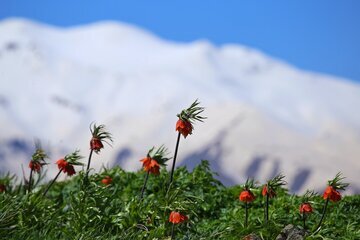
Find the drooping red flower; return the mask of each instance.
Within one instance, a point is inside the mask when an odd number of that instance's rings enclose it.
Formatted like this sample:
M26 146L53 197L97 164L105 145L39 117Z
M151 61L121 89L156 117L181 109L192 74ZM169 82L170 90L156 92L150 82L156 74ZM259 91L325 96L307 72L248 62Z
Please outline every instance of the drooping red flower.
M143 162L143 167L146 172L148 172L152 173L156 175L160 173L159 171L160 167L160 166L157 161L151 158L151 157L147 157L139 161Z
M62 171L66 173L67 173L68 176L71 176L75 174L76 172L73 165L69 164L64 168L66 169Z
M302 203L300 206L299 210L301 214L309 214L313 212L313 211L312 207L310 203Z
M36 149L32 156L32 157L28 165L32 172L39 173L40 173L41 170L43 166L47 164L45 160L45 159L49 157L47 155L41 147L40 144L40 142L36 142L35 145ZM29 192L31 186L29 184Z
M340 192L339 192L332 186L328 186L325 190L323 196L323 197L325 200L329 198L331 202L337 202L341 200L341 196Z
M96 153L100 151L103 147L104 148L103 144L100 139L96 137L92 137L91 141L90 142L90 149L95 151Z
M90 129L92 136L92 137L90 141L90 149L96 153L99 153L102 148L104 148L103 142L105 142L109 144L110 145L109 141L112 142L112 136L110 132L105 131L105 125L102 125L102 124L98 126L96 124L92 124L90 125Z
M240 194L239 199L240 201L247 202L247 203L251 202L255 200L255 195L249 190L243 190Z
M102 183L106 185L107 185L111 184L113 180L112 179L110 176L107 176L101 180Z
M182 222L188 220L188 217L184 215L181 214L181 213L174 211L173 210L170 214L169 218L169 222L174 223L172 224L177 224Z
M270 188L266 185L265 184L262 190L262 195L265 197L268 193L269 198L272 198L276 196L276 192L271 188Z
M192 130L193 128L191 122L187 121L188 120L183 120L179 119L176 124L176 131L180 132L184 137L185 139L190 133L190 135L192 134Z
M56 163L57 164L59 169L63 171L63 172L68 174L68 176L71 176L75 174L76 173L74 168L72 164L68 163L67 161L63 159L59 159Z
M7 191L6 190L6 186L4 184L0 184L0 193Z
M39 173L42 167L42 164L39 162L31 160L29 163L29 168L34 171L38 173Z
M67 161L63 159L59 159L56 163L58 165L58 169L61 170L65 168L68 164L68 162Z

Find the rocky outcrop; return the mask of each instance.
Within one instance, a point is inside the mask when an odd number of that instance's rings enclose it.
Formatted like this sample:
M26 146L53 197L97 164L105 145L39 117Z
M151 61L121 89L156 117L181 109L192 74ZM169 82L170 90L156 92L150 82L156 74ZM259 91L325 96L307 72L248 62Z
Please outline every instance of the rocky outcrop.
M307 231L291 224L290 224L283 228L283 229L279 235L277 236L276 240L301 240L305 239L305 235L307 234Z

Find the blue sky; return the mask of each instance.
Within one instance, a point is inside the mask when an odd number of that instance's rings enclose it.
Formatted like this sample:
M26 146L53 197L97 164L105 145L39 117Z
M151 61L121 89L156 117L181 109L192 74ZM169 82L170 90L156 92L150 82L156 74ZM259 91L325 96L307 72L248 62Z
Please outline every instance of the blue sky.
M57 1L43 0L24 1L16 0L0 0L0 19L17 16L28 18L59 26L70 26L83 24L101 20L116 20L135 24L152 32L163 38L177 41L186 42L202 39L207 39L217 45L229 43L238 43L259 49L269 55L286 61L300 68L348 78L360 83L360 1L352 0L303 0L299 1L279 0L275 1L207 0L171 0L142 0L123 1L117 0L105 0L101 1L91 0L82 1L66 0Z

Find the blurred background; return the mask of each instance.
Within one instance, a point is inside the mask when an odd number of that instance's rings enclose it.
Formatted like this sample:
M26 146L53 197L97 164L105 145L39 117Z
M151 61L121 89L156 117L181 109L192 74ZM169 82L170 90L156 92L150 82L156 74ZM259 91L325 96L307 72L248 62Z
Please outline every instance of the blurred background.
M22 166L27 174L27 165L34 150L34 142L37 138L50 155L48 177L56 173L55 161L78 148L86 159L89 153L90 123L105 124L114 137L114 145L105 147L92 162L95 172L103 165L110 167L116 165L135 171L141 168L140 160L152 146L167 145L172 156L177 135L175 131L176 114L198 99L206 109L204 114L208 119L203 123L196 123L193 134L180 142L178 163L191 169L203 159L210 160L212 169L219 174L218 178L226 185L241 184L250 176L262 182L281 172L285 174L290 192L303 193L307 188L322 192L327 180L333 178L340 170L351 184L347 193L360 193L359 173L360 169L360 29L360 1L281 1L271 2L249 1L146 1L33 1L1 0L0 5L0 170L2 175L9 171L22 177Z

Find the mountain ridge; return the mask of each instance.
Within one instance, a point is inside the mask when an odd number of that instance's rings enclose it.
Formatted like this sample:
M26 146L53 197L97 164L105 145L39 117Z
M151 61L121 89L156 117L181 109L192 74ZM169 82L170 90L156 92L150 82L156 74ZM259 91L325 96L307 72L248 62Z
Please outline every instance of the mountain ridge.
M262 181L278 169L289 175L291 185L301 178L305 179L301 185L292 187L293 192L300 192L312 182L318 188L342 168L355 187L359 188L357 174L360 167L356 160L360 155L360 113L355 109L360 103L360 86L334 77L303 71L248 47L229 45L217 47L208 42L201 41L188 44L167 41L127 24L103 23L63 29L40 24L41 30L33 30L39 25L28 20L11 19L0 22L0 55L1 91L0 112L1 116L0 123L10 136L0 136L0 144L19 139L29 142L35 137L48 144L55 156L74 149L73 145L78 147L86 154L88 147L86 141L89 137L88 126L91 122L105 123L114 134L118 142L112 149L105 150L101 158L116 160L119 154L128 149L135 160L129 157L122 162L125 168L133 170L141 168L137 160L153 145L166 143L170 150L175 139L173 125L176 120L176 114L198 97L207 108L208 120L203 124L195 125L194 135L182 142L179 162L192 160L191 156L201 157L201 153L209 157L221 174L235 183L240 183L249 175L253 174ZM208 146L222 146L218 153L212 153ZM20 173L19 168L12 162L9 170ZM222 131L229 132L219 143L218 139ZM11 158L9 151L3 148L4 155ZM26 163L22 156L16 158L18 162ZM122 29L121 34L113 32L113 28ZM137 35L132 38L122 38L122 35ZM342 160L343 155L353 157L349 160ZM93 164L97 169L104 161ZM320 163L313 162L312 158L319 159Z

